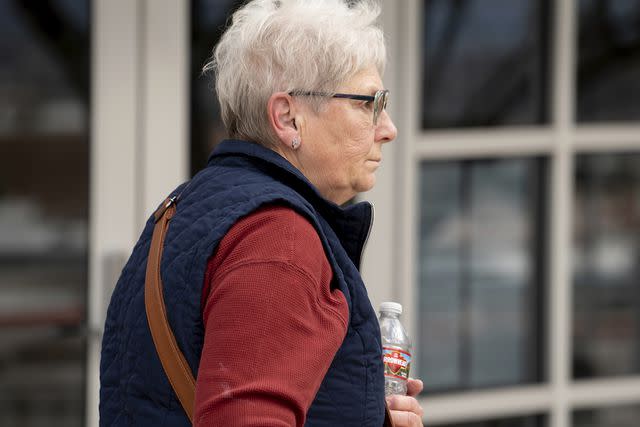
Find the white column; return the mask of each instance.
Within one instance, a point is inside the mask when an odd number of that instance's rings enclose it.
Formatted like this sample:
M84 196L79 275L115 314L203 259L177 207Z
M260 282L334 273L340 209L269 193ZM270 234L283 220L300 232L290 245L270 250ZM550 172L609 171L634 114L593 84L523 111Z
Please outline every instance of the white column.
M395 224L402 215L399 210L394 197L397 185L396 172L397 140L383 146L383 162L380 168L376 173L376 185L372 190L364 194L360 198L370 201L373 205L375 214L374 223L364 255L362 267L362 274L373 306L377 310L381 302L395 300L397 296L397 289L399 285L395 280L394 271L394 254L396 247L396 242L394 236ZM391 0L384 0L382 4L382 13L381 20L386 38L388 63L383 80L385 87L390 90L390 99L388 111L392 119L400 131L400 121L402 104L397 82L398 74L399 54L397 50L401 30L398 26L399 18L399 10L395 1Z
M137 79L139 50L137 33L139 13L138 1L124 0L94 0L93 5L91 87L90 236L88 307L88 326L90 333L88 343L87 366L87 397L86 426L98 426L98 404L100 347L106 307L119 272L134 243L139 230L135 219L134 208L137 199L135 174L136 160L136 146L139 135L138 105L137 101L139 89Z
M143 190L137 212L139 224L143 224L146 219L167 195L171 191L188 176L189 65L189 49L190 21L188 1L163 0L144 0L143 51L143 67L140 84L143 110L141 159L138 171Z
M418 137L422 132L419 120L422 102L420 91L422 76L421 64L422 58L421 41L423 2L418 0L404 0L400 8L401 14L400 26L403 32L398 48L401 52L403 69L398 78L403 105L401 125L402 133L399 137L398 154L396 161L397 173L397 187L395 193L395 203L400 213L395 222L395 241L397 246L394 251L395 279L398 284L397 298L405 305L404 323L414 343L414 348L419 348L417 323L418 319L418 284L416 274L416 265L418 250L419 229L418 212L418 185L417 180L420 161L416 151ZM419 372L418 360L414 358L412 362L413 372Z

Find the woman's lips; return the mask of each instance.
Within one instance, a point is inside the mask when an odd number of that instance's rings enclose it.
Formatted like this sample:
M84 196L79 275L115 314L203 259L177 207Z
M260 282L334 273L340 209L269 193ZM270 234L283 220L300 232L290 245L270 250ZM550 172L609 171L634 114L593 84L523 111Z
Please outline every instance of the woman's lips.
M372 164L371 168L377 169L380 165L381 163L381 159L369 159L366 161Z

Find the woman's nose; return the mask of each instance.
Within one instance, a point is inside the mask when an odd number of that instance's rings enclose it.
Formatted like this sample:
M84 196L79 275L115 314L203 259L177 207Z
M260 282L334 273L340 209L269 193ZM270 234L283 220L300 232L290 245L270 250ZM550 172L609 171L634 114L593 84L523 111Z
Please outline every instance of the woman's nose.
M387 111L383 110L381 115L379 116L377 125L376 126L376 142L380 142L384 143L389 142L395 139L397 135L397 129Z

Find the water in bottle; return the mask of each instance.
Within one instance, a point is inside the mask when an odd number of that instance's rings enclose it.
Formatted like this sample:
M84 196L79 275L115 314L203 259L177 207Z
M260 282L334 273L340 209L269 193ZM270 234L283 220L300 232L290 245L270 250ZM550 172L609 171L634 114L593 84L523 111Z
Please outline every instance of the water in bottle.
M383 302L380 306L380 316L379 320L382 338L384 371L385 381L385 396L393 394L406 395L407 391L407 384L411 361L411 344L405 329L400 321L400 316L402 312L402 305L394 302Z

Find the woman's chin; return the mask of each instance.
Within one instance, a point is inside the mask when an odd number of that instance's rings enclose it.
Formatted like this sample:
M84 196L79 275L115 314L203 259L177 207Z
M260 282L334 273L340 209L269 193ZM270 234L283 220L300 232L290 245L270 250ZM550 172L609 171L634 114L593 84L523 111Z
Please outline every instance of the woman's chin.
M359 193L366 192L370 190L375 186L376 180L375 174L372 172L363 177L361 180L359 180L356 187L356 191Z

